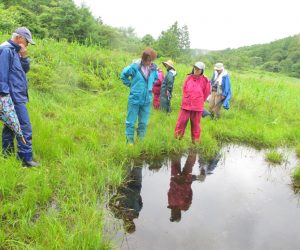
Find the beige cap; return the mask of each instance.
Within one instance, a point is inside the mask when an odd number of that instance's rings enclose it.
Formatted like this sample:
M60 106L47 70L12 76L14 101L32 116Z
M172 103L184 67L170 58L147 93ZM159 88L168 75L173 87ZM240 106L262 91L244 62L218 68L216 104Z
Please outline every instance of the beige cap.
M224 67L223 63L216 63L214 67L215 70L223 70L224 68Z
M175 70L173 61L171 60L169 60L165 62L162 62L165 67L166 65L170 67Z

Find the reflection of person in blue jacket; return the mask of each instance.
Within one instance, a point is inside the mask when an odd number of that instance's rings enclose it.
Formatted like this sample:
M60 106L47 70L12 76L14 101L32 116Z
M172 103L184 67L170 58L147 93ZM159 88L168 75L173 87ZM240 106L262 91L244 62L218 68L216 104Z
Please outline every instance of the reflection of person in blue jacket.
M156 59L157 53L152 49L147 47L142 54L141 59L128 66L124 68L121 74L121 79L125 85L130 88L130 93L128 99L128 109L126 121L126 133L127 143L132 145L134 141L134 132L135 124L138 117L138 121L137 136L140 138L144 138L146 131L150 114L152 101L152 88L154 83L158 77L157 66L152 62Z
M229 74L228 73L225 69L222 63L216 63L214 68L215 70L212 77L211 82L211 95L209 99L209 110L214 117L219 118L220 116L220 112L222 105L225 109L229 109L230 105L231 91Z
M133 233L135 230L135 225L133 220L138 217L141 210L143 206L142 198L140 194L142 186L142 167L135 167L131 169L127 177L127 181L125 185L117 189L117 194L112 197L109 204L112 211L117 218L123 219L124 223L124 229L129 233Z

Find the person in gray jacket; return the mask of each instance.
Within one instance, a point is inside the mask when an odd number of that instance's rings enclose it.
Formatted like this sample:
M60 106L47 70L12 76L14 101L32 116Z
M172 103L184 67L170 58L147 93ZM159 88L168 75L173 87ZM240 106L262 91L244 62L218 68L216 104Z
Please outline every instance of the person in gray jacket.
M170 60L167 61L162 64L168 69L161 87L160 94L160 109L167 112L167 113L171 112L171 102L172 94L174 83L175 77L177 73L176 72L174 67L174 63Z

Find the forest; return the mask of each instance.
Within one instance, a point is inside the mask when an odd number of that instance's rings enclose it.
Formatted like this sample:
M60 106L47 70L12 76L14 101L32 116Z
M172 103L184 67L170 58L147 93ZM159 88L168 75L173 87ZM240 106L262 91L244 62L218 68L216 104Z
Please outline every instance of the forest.
M138 53L145 47L153 47L158 52L158 56L164 58L169 58L181 63L187 63L200 59L210 66L218 59L224 62L227 68L240 70L251 69L263 70L273 72L280 72L293 77L300 77L300 34L275 41L268 44L255 45L233 49L227 49L219 51L208 51L203 48L190 49L189 29L186 25L180 26L177 21L167 29L162 31L157 39L148 34L141 38L137 37L133 27L112 27L106 24L104 20L100 17L94 17L88 7L83 5L79 7L71 0L0 0L0 31L3 33L11 33L16 26L26 26L30 28L35 36L41 39L52 39L61 40L65 39L70 42L75 41L87 45L97 45L103 48L125 51L134 53Z

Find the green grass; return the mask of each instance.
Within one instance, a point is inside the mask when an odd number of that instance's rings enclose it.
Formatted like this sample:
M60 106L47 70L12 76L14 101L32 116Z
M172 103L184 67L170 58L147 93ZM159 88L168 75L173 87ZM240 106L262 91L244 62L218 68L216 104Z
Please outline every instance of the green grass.
M274 150L270 150L272 151L267 152L266 156L266 160L271 163L276 164L281 164L284 160L284 158L282 154Z
M293 175L294 179L300 181L300 166L298 167L294 170L294 171Z
M298 166L294 171L292 175L292 184L295 194L299 194L300 192L300 166Z
M118 186L124 179L125 169L130 163L131 159L152 159L175 152L183 152L189 149L197 150L204 159L212 159L224 143L242 143L258 148L275 148L281 146L295 147L299 157L300 125L299 108L300 80L276 74L261 72L245 72L241 73L231 72L233 98L230 111L222 110L222 118L217 121L206 118L201 121L201 145L191 145L190 130L189 126L182 141L174 140L173 135L182 96L181 88L187 73L191 71L191 65L175 64L178 74L176 78L172 103L173 112L169 115L156 110L152 111L145 141L138 141L132 148L125 145L125 121L127 106L127 99L129 91L118 78L121 70L139 55L132 55L117 51L109 51L96 47L86 47L75 43L57 42L50 40L37 41L37 45L29 48L32 61L31 70L28 75L30 88L30 100L28 106L33 128L33 143L35 158L42 163L42 167L37 169L24 169L14 157L6 159L0 158L0 249L111 249L111 244L104 232L104 218L103 209L109 188ZM210 77L213 69L207 69L205 73ZM159 58L156 63L161 66Z
M296 153L299 158L300 158L300 144L298 144L298 146L296 148Z

